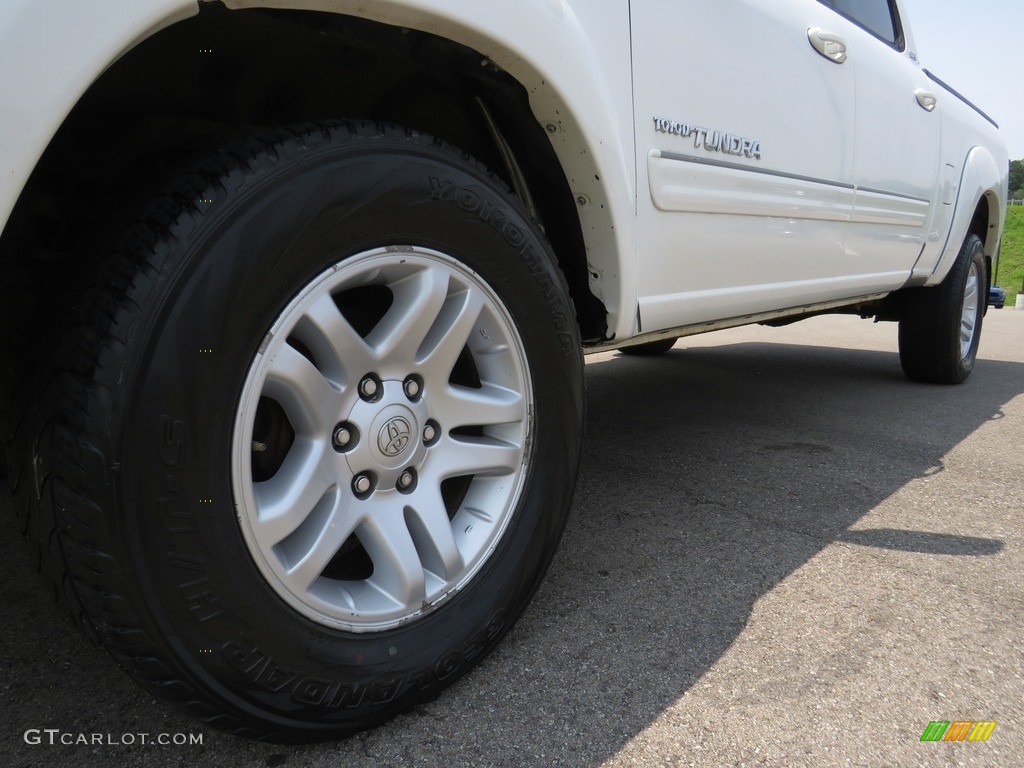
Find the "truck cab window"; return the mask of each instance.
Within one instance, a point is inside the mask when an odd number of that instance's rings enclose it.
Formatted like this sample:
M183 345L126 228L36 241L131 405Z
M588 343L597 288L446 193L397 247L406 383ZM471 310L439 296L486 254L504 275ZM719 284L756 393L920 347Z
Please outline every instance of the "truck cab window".
M901 37L900 31L895 12L889 0L835 0L834 6L838 11L883 40L893 45L898 45Z

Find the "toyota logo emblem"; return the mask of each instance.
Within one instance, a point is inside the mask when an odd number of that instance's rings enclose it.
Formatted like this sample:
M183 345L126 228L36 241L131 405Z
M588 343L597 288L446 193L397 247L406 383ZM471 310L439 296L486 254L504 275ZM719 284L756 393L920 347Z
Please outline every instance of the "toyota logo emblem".
M379 431L377 443L380 450L386 457L397 457L410 445L412 430L410 424L404 417L397 416L388 420Z

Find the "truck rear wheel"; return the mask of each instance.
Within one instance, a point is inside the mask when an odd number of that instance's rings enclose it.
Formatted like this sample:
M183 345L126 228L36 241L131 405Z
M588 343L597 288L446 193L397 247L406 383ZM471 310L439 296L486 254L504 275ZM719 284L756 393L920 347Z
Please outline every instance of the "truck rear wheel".
M964 242L954 265L942 283L937 287L911 289L904 294L899 327L899 347L901 366L909 379L930 383L957 384L967 379L973 369L977 354L985 306L986 266L983 244L976 235L970 234Z
M14 448L20 470L11 477L30 532L53 554L46 567L88 629L146 688L212 724L259 738L307 740L370 727L437 693L484 657L522 612L552 558L569 510L580 452L583 409L581 346L565 284L540 230L503 186L477 164L428 137L387 126L340 124L300 127L223 155L156 202L116 249L101 277L69 314L73 317L21 390L30 393Z

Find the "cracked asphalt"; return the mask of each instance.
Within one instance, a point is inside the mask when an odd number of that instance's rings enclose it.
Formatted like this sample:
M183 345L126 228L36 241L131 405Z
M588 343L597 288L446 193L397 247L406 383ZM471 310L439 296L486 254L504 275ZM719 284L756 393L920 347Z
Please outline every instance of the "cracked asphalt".
M821 317L781 329L745 328L682 340L664 357L644 360L606 353L587 360L588 438L574 510L553 567L530 608L495 653L438 699L373 731L339 742L297 747L252 743L201 727L143 692L69 625L30 566L5 497L0 502L0 655L2 659L0 765L11 766L538 766L1008 766L1024 764L1024 312L1008 309L987 314L977 370L960 388L919 385L903 380L896 353L896 327L844 317ZM129 744L73 746L25 743L25 730L48 728L71 734L201 734L202 745ZM931 720L994 720L998 724L986 743L921 743L920 736Z

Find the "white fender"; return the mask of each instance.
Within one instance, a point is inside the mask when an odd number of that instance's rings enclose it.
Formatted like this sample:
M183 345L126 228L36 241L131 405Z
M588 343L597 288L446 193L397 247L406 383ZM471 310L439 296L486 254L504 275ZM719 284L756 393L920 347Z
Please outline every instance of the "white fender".
M952 267L959 253L980 200L984 197L988 198L990 235L983 238L986 256L996 259L1000 241L1007 181L1007 171L1001 169L987 148L976 146L968 152L963 168L952 223L943 253L926 284L935 285L940 284Z
M35 165L65 118L91 84L118 58L137 44L159 30L196 14L199 8L195 0L110 0L83 2L79 0L4 0L0 5L0 90L5 100L0 112L0 231L6 223L13 207Z

